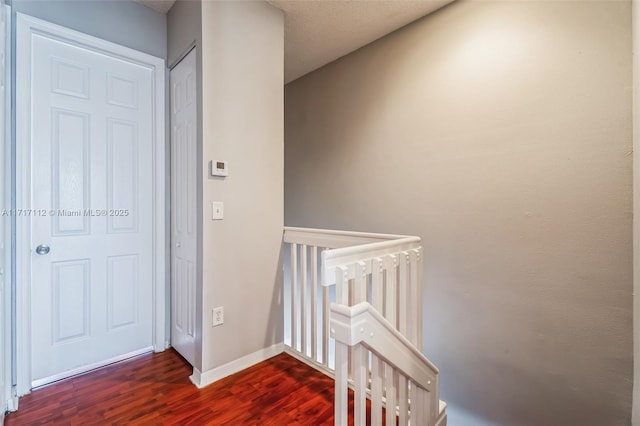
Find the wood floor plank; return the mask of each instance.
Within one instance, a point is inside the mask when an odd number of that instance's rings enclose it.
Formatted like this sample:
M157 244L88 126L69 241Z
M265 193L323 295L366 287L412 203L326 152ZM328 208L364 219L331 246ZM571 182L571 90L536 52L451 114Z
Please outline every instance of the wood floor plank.
M21 399L19 411L6 415L7 426L30 425L121 425L125 424L138 425L282 425L287 424L316 425L333 423L333 381L285 354L279 355L239 373L221 380L203 389L196 388L188 379L192 369L173 349L161 353L145 355L119 363L39 389Z
M18 412L8 414L5 421L6 426L33 425L142 425L198 425L255 425L275 426L294 425L333 425L333 380L291 357L285 354L281 354L202 389L197 388L187 379L193 370L173 349L161 353L144 355L47 386L21 398ZM350 404L351 425L353 409L351 399Z

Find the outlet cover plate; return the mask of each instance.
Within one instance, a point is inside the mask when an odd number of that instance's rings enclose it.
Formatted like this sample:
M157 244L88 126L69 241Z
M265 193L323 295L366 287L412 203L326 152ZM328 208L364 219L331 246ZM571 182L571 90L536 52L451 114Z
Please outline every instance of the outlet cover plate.
M213 309L212 322L212 326L218 326L223 324L224 322L224 307L218 307Z

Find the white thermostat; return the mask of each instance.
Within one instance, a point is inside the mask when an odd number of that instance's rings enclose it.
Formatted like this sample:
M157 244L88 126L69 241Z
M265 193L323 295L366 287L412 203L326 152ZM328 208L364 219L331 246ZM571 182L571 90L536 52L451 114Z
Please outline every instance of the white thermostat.
M210 176L219 176L224 177L228 176L228 163L227 161L223 161L213 160L214 161L210 161L209 166L210 172Z

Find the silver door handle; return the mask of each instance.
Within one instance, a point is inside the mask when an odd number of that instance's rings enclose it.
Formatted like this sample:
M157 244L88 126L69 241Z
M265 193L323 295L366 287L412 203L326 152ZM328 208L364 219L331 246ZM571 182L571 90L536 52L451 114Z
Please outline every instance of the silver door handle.
M181 243L177 242L179 243L176 243L176 247L179 248L181 247Z
M41 245L43 244L36 246L35 252L39 255L45 255L49 253L50 249L51 248L47 245Z

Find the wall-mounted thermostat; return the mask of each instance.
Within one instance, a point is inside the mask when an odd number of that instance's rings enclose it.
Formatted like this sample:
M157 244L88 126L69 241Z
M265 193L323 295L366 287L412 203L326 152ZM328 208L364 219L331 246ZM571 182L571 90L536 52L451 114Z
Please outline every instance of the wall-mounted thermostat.
M228 161L220 161L214 160L209 163L210 176L219 176L224 177L228 176Z

